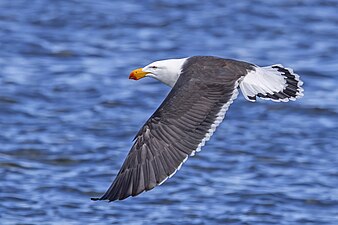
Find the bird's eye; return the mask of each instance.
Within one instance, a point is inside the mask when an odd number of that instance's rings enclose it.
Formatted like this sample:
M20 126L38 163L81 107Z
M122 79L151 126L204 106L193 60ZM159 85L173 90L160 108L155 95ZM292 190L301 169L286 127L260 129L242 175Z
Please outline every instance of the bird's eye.
M155 66L150 66L149 68L153 69L157 69L159 67Z

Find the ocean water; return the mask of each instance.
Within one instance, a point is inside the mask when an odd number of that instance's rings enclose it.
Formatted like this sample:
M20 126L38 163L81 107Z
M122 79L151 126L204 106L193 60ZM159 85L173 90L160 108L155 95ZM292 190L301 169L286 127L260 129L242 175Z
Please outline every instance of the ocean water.
M337 0L233 1L154 0L136 1L53 0L15 1L0 0L0 224L8 225L21 224L207 224L327 224L338 225L338 4ZM292 68L299 74L304 82L305 96L297 102L281 103L262 101L251 103L240 96L230 108L224 121L202 151L188 160L177 174L162 185L137 197L117 202L92 202L90 198L102 195L114 178L132 144L132 138L165 97L170 88L152 79L128 80L129 71L160 59L185 57L195 55L212 55L243 60L264 66L279 63Z

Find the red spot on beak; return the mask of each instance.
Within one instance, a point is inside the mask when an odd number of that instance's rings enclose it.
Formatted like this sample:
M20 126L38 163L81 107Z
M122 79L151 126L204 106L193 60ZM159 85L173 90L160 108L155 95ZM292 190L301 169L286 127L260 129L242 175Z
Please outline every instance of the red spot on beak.
M142 68L138 68L140 69L136 69L131 72L129 76L129 79L138 80L145 77L148 72L144 72Z
M129 79L138 80L134 73L135 72L131 72L129 76Z

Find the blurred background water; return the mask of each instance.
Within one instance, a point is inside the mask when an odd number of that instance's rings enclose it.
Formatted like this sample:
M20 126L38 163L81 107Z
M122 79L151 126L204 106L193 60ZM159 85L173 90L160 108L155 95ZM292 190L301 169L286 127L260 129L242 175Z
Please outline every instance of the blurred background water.
M153 0L136 1L53 0L0 0L0 224L226 224L338 224L338 73L338 0L237 1ZM112 203L90 201L90 197L100 196L109 186L131 146L134 135L165 97L170 88L149 78L136 82L127 79L130 71L159 59L185 57L193 55L213 55L244 60L260 65L281 63L295 69L304 80L305 96L297 102L275 103L260 101L254 104L240 96L230 108L226 119L211 140L198 155L189 159L178 173L161 186L134 198Z

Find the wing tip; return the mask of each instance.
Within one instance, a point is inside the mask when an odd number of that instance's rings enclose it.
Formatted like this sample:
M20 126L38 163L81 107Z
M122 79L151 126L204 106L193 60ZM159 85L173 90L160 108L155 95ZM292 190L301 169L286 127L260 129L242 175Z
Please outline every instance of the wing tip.
M97 201L106 201L111 202L119 200L123 200L131 196L134 197L131 195L127 196L123 196L123 197L121 196L117 198L112 198L112 199L100 197L94 197L90 198L91 200L96 202Z
M108 200L110 203L111 199L110 201L109 199L104 197L104 196L100 197L92 197L90 198L92 202L93 201L104 201Z
M98 197L91 197L90 199L93 201L97 201L104 200Z

